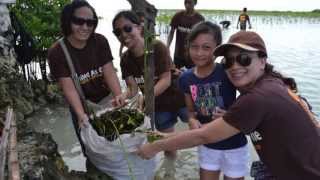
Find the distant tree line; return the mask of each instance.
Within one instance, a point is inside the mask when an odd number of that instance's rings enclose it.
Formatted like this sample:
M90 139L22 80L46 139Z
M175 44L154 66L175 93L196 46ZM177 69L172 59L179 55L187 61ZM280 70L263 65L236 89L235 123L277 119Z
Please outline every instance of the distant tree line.
M315 13L320 13L320 9L316 9L311 12Z

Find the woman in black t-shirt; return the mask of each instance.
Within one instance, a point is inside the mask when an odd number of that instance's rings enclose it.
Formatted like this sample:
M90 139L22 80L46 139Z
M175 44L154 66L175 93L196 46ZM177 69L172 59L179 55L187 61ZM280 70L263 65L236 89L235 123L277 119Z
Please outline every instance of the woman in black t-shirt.
M174 126L177 121L178 115L183 121L187 121L187 111L184 104L184 98L183 93L179 91L175 84L170 80L172 79L171 72L172 64L169 51L165 45L160 41L156 40L152 42L154 53L154 68L155 66L154 79L155 113L155 125L158 130L164 132L174 132ZM137 94L138 89L139 87L144 94L144 47L143 26L141 26L138 16L133 11L121 11L113 18L113 31L120 43L127 47L127 51L123 53L120 64L122 72L122 78L125 79L128 88L126 92L126 98L130 98ZM169 151L165 153L167 159L174 160L176 157L176 151Z
M125 104L123 96L121 92L120 84L111 60L113 59L107 39L103 36L94 32L97 26L98 18L95 11L92 6L85 1L73 1L73 2L65 6L61 14L61 29L63 36L63 41L71 57L71 61L73 62L74 68L80 82L81 88L85 97L84 98L96 103L106 97L112 92L113 98L113 102L115 106L121 106ZM59 41L56 41L48 51L48 56L51 73L59 83L64 95L70 106L76 132L81 143L78 128L83 125L83 122L89 120L89 115L86 111L78 90L76 88L72 79L72 75L68 65L66 56Z

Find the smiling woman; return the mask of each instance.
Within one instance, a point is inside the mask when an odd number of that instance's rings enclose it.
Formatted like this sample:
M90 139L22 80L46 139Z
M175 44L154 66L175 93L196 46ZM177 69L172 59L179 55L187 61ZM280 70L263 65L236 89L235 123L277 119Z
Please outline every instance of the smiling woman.
M288 179L293 180L308 179L317 180L320 176L320 134L319 128L306 108L294 98L294 95L284 81L285 77L273 70L273 66L267 62L267 53L265 44L262 38L256 32L241 31L232 35L227 43L219 46L215 49L214 56L224 56L226 61L230 61L244 53L252 59L250 64L241 64L236 61L225 63L231 65L225 70L232 84L239 90L241 94L222 117L218 118L204 126L200 128L185 132L169 135L168 138L144 145L140 149L138 154L145 158L151 157L160 151L188 148L193 146L210 142L218 142L234 135L240 131L249 135L261 160L263 161L274 176L278 179Z
M172 64L169 51L165 45L159 40L152 41L154 52L154 66L155 70L154 77L154 85L153 89L155 98L155 125L157 129L162 132L173 132L178 116L182 121L187 121L187 115L182 92L179 91L176 84L170 79L174 79L173 75L171 74ZM122 73L122 77L125 81L128 87L127 92L127 97L131 97L136 94L139 87L143 94L146 94L144 87L145 85L145 80L144 71L145 73L144 58L145 53L144 49L145 41L143 35L143 28L137 14L132 11L120 11L114 18L112 23L114 33L122 44L129 49L121 56L120 64ZM176 158L176 151L165 151L165 156L172 161Z
M80 49L84 47L85 46L87 41L95 28L96 28L97 24L97 17L94 17L92 10L86 7L82 7L76 10L71 18L71 32L67 37L67 38L71 44L75 47Z
M63 34L63 38L52 45L48 52L48 56L51 72L60 85L69 104L76 133L82 146L83 146L81 139L79 136L79 127L82 127L83 123L89 120L89 113L86 102L88 100L94 103L98 103L112 93L114 99L113 101L116 106L120 106L124 105L124 99L121 93L120 85L113 66L112 60L113 58L110 49L108 41L103 35L94 33L98 23L98 19L95 11L93 7L85 1L73 1L73 2L65 6L61 14L61 30ZM83 147L83 151L85 155L85 148Z

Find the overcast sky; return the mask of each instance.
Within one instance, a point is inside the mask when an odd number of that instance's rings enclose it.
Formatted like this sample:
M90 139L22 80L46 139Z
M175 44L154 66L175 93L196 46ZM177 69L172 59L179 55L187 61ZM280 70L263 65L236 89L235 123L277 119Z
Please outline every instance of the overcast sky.
M223 9L240 10L244 7L246 7L250 10L266 10L271 11L269 10L288 11L310 11L316 9L320 9L320 0L198 0L197 9ZM89 2L96 7L107 9L126 9L130 8L129 3L125 0L89 0ZM148 0L151 4L155 5L159 9L184 9L184 0Z

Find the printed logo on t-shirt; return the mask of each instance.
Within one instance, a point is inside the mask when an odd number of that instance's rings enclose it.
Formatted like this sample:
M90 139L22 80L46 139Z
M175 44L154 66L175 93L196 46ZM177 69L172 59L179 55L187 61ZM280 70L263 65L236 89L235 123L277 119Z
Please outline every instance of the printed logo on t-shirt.
M134 78L136 82L139 86L144 84L144 77L141 75L140 77L136 77Z
M191 31L191 28L184 27L182 26L178 26L178 28L177 28L179 32L188 33Z
M215 111L216 107L224 108L224 103L223 98L220 91L222 85L221 82L214 82L210 83L202 84L197 84L191 85L189 86L191 94L192 99L196 107L197 112L205 116L212 116L212 115Z
M139 87L142 92L144 93L144 79L143 75L142 75L138 77L134 77L135 81Z
M102 76L102 67L97 68L99 69L93 69L83 74L81 74L79 75L79 79L81 84L84 84L97 78Z
M257 151L261 150L261 146L260 143L263 139L261 135L258 131L254 131L250 133L250 137L252 142L254 146Z
M144 91L144 82L145 84L144 80L144 76L142 75L138 77L134 77L135 80L137 84L141 90L143 93ZM156 77L155 75L154 80L157 81L158 79L157 75Z

